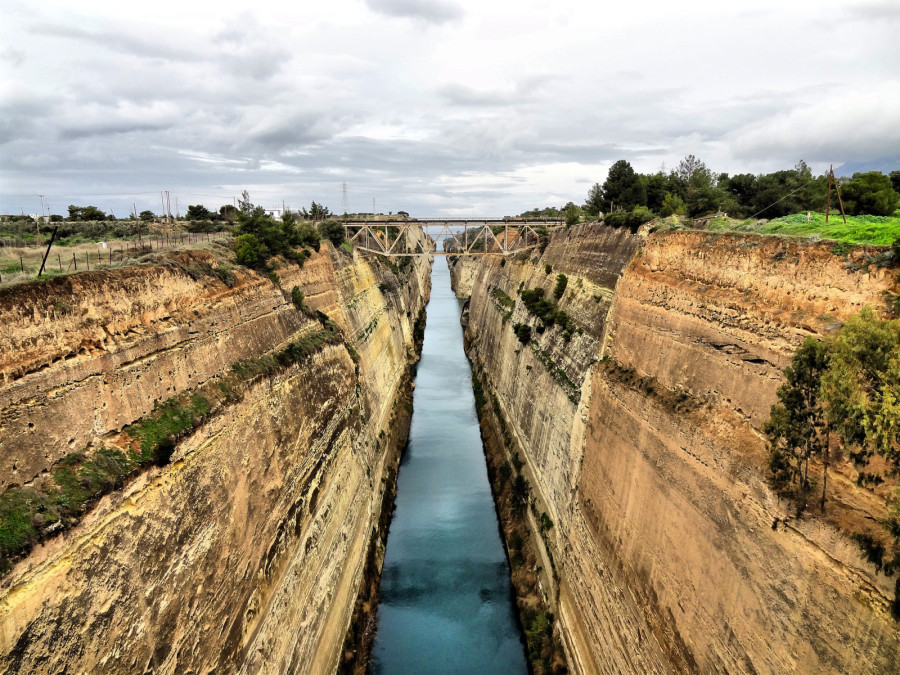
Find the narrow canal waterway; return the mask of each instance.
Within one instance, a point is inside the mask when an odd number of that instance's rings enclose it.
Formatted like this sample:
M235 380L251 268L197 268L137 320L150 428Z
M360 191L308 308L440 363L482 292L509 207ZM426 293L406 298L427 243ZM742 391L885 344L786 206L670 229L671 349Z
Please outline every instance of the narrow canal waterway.
M437 258L434 264L423 349L415 380L414 406L409 443L399 471L396 510L390 527L380 593L379 618L371 671L383 675L410 673L527 673L527 668L520 630L515 619L512 591L487 474L472 391L470 367L463 350L460 305L452 291L446 259Z

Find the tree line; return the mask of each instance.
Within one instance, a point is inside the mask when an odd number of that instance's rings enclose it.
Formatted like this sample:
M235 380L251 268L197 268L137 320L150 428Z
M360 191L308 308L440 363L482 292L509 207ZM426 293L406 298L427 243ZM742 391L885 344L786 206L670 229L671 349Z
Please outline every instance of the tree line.
M731 176L727 173L716 173L694 155L687 155L673 171L645 174L637 173L626 159L613 163L603 184L595 183L589 190L582 210L592 219L603 215L607 225L636 227L656 216L664 217L675 215L694 217L723 212L737 218L757 217L770 219L804 211L821 211L826 205L827 175L814 176L809 166L802 160L792 169L763 174L742 173ZM877 171L854 174L852 178L839 180L845 208L849 214L891 215L900 205L900 169L887 175ZM832 200L836 208L836 198L832 194Z

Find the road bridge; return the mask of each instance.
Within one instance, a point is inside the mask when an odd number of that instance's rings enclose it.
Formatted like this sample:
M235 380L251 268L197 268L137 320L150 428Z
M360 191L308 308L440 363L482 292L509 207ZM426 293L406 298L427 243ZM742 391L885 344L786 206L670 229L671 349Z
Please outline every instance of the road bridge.
M424 218L414 219L400 218L392 220L342 220L346 236L357 249L392 257L434 255L439 256L458 256L511 255L536 247L540 240L540 235L536 229L562 226L563 221L556 219L490 218Z

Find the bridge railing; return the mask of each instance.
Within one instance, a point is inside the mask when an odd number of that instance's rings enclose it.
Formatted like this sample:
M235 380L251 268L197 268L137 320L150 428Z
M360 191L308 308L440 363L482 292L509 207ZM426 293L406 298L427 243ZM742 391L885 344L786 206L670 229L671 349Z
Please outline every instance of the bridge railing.
M427 255L450 256L473 255L511 255L536 247L540 240L540 233L535 230L535 226L561 225L561 221L549 219L518 219L502 218L469 219L436 218L430 219L378 220L343 220L346 235L357 248L384 256L418 256ZM439 228L437 234L433 236L429 229ZM438 250L438 243L444 241L443 250Z

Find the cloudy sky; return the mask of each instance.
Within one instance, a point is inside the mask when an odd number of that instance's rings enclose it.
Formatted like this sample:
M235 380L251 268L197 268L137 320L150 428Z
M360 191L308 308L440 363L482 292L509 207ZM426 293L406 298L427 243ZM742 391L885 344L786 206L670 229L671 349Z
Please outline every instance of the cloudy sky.
M41 193L53 212L65 214L67 204L93 204L124 217L132 206L160 211L159 190L169 190L173 209L195 202L216 208L247 188L255 204L299 206L315 200L340 210L342 182L347 182L350 211L403 209L415 215L506 215L537 206L582 202L591 184L602 181L610 164L623 157L644 172L673 167L684 154L694 153L719 172L760 172L792 167L802 157L817 170L836 164L900 157L900 2L896 0L789 0L648 2L644 0L609 2L562 0L334 0L294 3L170 0L137 3L82 0L75 2L0 0L0 213L39 213Z

